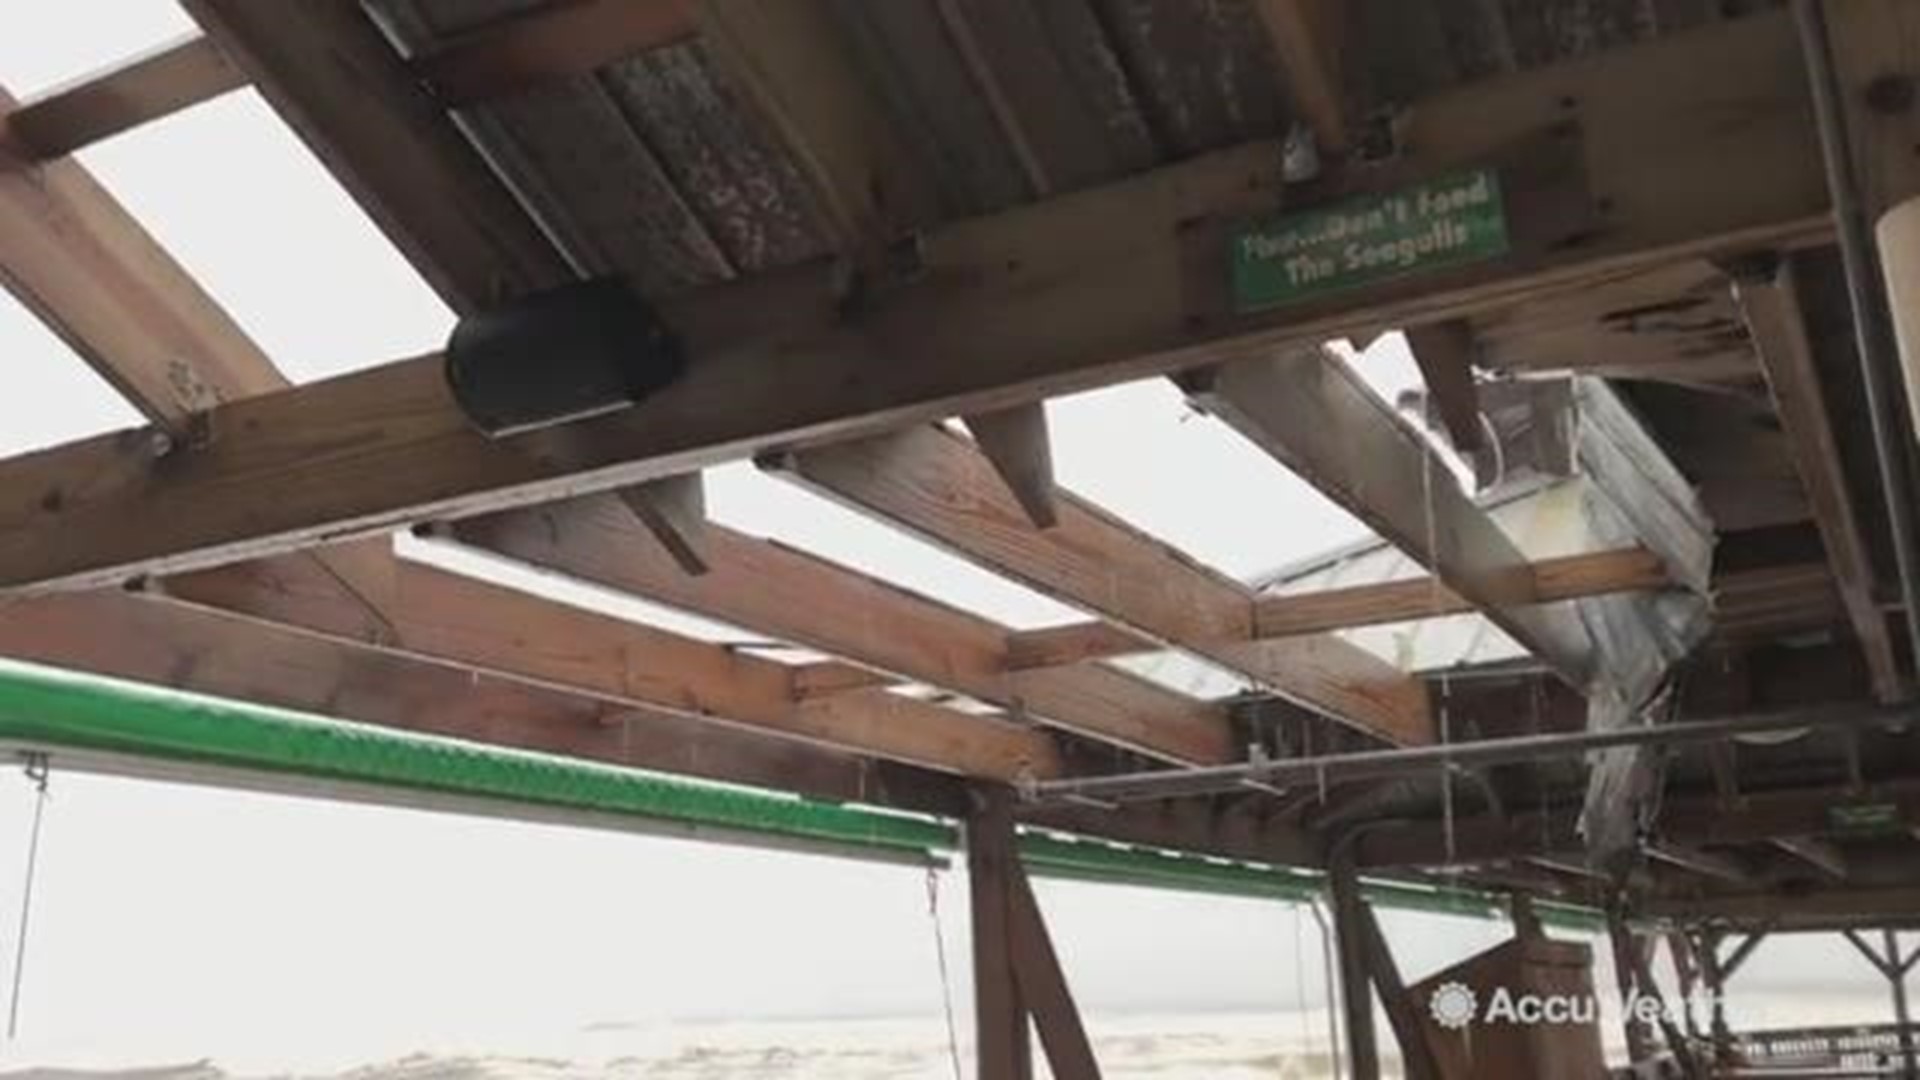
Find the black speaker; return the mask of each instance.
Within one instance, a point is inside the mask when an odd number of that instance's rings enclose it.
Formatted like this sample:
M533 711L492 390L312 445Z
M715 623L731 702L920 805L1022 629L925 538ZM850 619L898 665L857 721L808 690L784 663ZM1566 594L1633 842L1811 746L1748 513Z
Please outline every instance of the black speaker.
M651 307L619 278L600 278L528 295L493 310L459 320L445 351L445 376L458 406L483 433L498 438L591 417L631 406L676 380L686 367L680 340L661 322Z

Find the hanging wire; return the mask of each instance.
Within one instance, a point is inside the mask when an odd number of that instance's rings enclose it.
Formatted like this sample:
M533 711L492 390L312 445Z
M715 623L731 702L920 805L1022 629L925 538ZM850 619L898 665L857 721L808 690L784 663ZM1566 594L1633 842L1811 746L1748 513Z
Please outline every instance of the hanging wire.
M35 806L30 831L17 935L8 1018L7 1037L10 1043L17 1038L19 1011L24 981L24 971L41 833L45 809L49 796L50 765L46 754L36 752L25 755L25 775L36 788Z
M928 865L925 877L929 916L932 926L943 1001L944 1016L949 1042L949 1053L954 1080L964 1080L954 1008L951 981L939 906L939 882L936 867Z

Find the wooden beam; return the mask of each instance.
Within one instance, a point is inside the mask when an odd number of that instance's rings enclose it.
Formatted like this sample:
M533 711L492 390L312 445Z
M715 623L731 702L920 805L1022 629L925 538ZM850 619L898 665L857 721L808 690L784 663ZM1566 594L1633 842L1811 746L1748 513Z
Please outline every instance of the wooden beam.
M773 463L795 481L915 533L1054 598L1112 620L1170 646L1189 649L1289 697L1394 743L1420 743L1432 738L1425 690L1418 682L1355 646L1330 637L1251 641L1253 594L1246 586L1204 568L1063 490L1056 493L1057 525L1044 531L1033 528L976 447L943 429L924 427L889 436L845 443L791 455Z
M1000 410L969 415L963 420L979 448L991 463L1032 524L1039 528L1051 528L1058 521L1053 498L1054 482L1049 432L1044 406L1039 401Z
M13 111L6 126L31 158L57 158L245 86L247 78L229 62L214 42L197 35L171 42L30 99Z
M1307 592L1263 594L1255 600L1252 636L1256 639L1288 637L1474 611L1474 606L1428 576L1372 584L1338 587ZM1640 547L1540 559L1530 564L1534 595L1542 603L1624 592L1661 590L1672 586L1660 558ZM1088 622L1015 633L1009 643L1009 667L1016 669L1051 667L1157 650L1160 646L1151 640L1103 622Z
M1017 861L1011 864L1007 880L1009 896L1009 938L1013 968L1022 1000L1032 1016L1053 1077L1059 1080L1099 1080L1101 1074L1078 1010L1027 875Z
M1281 85L1295 112L1314 133L1320 153L1336 159L1346 156L1351 142L1348 130L1344 69L1346 5L1340 0L1257 0L1256 9L1279 61Z
M1849 872L1846 857L1839 847L1831 842L1817 837L1782 837L1772 840L1775 846L1835 879L1844 880L1848 878Z
M413 61L413 68L445 105L455 108L528 90L543 82L581 75L630 56L687 41L696 34L693 0L580 0L570 3L521 11L462 33Z
M878 690L798 702L789 666L637 623L602 615L402 559L395 565L387 636L367 637L352 611L338 609L301 559L278 559L172 578L155 586L157 597L247 616L324 636L605 700L612 706L675 713L936 769L1005 781L1059 772L1058 753L1045 735L990 717L970 716Z
M911 152L879 98L862 81L828 0L785 0L776 4L755 0L702 0L696 14L701 39L734 89L785 143L841 244L863 264L877 265L886 247L896 236L939 217L939 198L932 179Z
M1367 970L1399 1045L1402 1068L1408 1080L1442 1080L1443 1075L1428 1036L1428 1026L1425 1003L1414 1001L1392 955L1390 946L1370 905L1362 901L1355 905L1356 916L1366 958Z
M1700 875L1736 884L1751 884L1754 879L1752 873L1738 860L1731 856L1664 841L1646 846L1646 853L1654 859Z
M1190 376L1182 383L1197 406L1218 417L1425 567L1442 583L1467 600L1575 688L1584 688L1595 673L1591 644L1573 613L1539 606L1527 560L1492 519L1466 496L1433 450L1367 388L1350 366L1323 348L1311 346L1274 356L1248 359Z
M1484 443L1483 423L1474 376L1474 344L1471 326L1464 320L1450 320L1407 329L1406 339L1424 381L1431 411L1438 416L1454 448L1465 454L1479 449Z
M289 382L232 318L76 160L55 160L32 164L8 159L5 147L12 117L4 91L0 91L0 278L13 295L156 427L122 441L123 458L141 469L164 469L209 435L204 412L224 402L283 390ZM354 598L365 626L374 632L385 624L380 599L387 587L390 553L384 537L341 545L310 557L335 592Z
M681 568L689 574L704 574L709 567L701 551L707 523L704 484L701 474L696 472L661 478L621 490L618 496Z
M1031 1041L1027 1012L1015 977L1012 940L1011 879L1020 870L1008 797L1004 791L976 792L977 806L968 817L965 832L972 932L975 1040L978 1080L1031 1080Z
M454 666L422 662L393 652L358 646L241 617L109 591L38 598L0 607L0 655L115 677L363 722L623 765L802 793L828 799L894 804L946 813L959 802L950 778L650 710L623 710L601 699L570 695Z
M1886 617L1877 600L1873 565L1862 526L1852 500L1797 288L1796 262L1789 259L1734 276L1733 292L1766 378L1830 565L1833 583L1866 659L1876 697L1889 703L1900 699L1904 683Z
M1536 254L1335 293L1279 311L1229 312L1218 252L1235 215L1272 208L1278 156L1274 143L1253 144L927 234L921 246L921 273L850 314L833 267L810 267L659 300L695 361L685 379L627 412L500 444L475 433L447 394L437 357L395 364L220 409L217 444L163 471L133 459L116 439L91 440L0 467L0 586L107 584L134 574L218 562L389 528L403 521L460 516L639 482L760 451L852 437L1348 333L1454 317L1687 257L1817 237L1825 231L1826 196L1795 85L1799 60L1785 19L1765 14L1555 68L1476 85L1427 102L1407 118L1409 154L1390 171L1357 175L1351 183L1386 189L1503 153L1564 120L1564 100L1579 102L1588 187L1608 194L1606 227ZM438 227L471 234L445 248L454 253L491 236L457 188L419 181L441 170L398 116L374 120L378 71L353 84L352 108L340 101L339 65L295 41L274 55L329 89L355 144L371 143L378 176L420 185L417 236ZM191 0L196 12L214 6L244 29L302 31L333 4L268 15L245 0ZM485 251L470 260L441 256L451 266L490 264ZM1731 102L1743 110L1743 124L1723 123Z
M249 0L183 0L183 7L248 76L273 107L457 312L475 312L505 297L571 280L575 275L434 98L354 0L318 0L292 5L259 4Z
M1327 871L1328 902L1333 924L1339 973L1339 986L1348 1054L1348 1075L1354 1080L1378 1080L1381 1075L1368 960L1366 920L1369 916L1350 852L1339 848L1329 860Z
M652 544L634 542L639 527L617 501L596 497L524 512L452 523L451 536L461 543L856 662L866 667L966 695L1084 735L1182 764L1219 763L1238 758L1225 712L1109 668L1010 674L1005 671L1006 628L783 546L710 524L704 535L708 574L689 577Z

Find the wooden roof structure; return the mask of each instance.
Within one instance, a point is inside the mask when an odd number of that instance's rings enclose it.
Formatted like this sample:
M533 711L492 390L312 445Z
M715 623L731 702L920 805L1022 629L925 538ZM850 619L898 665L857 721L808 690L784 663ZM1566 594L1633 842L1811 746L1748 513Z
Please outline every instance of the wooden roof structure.
M1784 6L1702 0L1057 0L315 0L182 0L205 34L23 103L0 97L0 279L148 418L147 426L0 461L0 655L399 726L842 800L960 815L971 792L1012 789L1016 818L1091 835L1270 862L1400 869L1598 903L1625 883L1642 914L1883 921L1920 898L1920 762L1905 715L1915 682L1899 560L1881 471L1802 39ZM244 85L258 90L457 314L471 316L582 277L617 275L648 299L686 347L685 375L630 410L502 440L485 438L452 401L436 354L297 387L70 155L78 148ZM1156 375L1354 514L1425 575L1342 587L1266 590L1205 566L1052 481L1044 399ZM1264 307L1238 303L1225 254L1246 223L1407 190L1476 169L1499 176L1509 248L1496 257L1369 280ZM1085 613L1072 627L1023 632L704 517L699 469L743 458ZM1061 783L1588 731L1606 710L1648 728L1800 708L1802 728L1628 750L1620 791L1596 786L1608 766L1565 754L1118 801L1045 799ZM1482 496L1432 474L1435 446L1518 455L1569 415L1615 442L1559 452L1643 486L1613 493L1621 541L1545 558L1520 549ZM1912 81L1920 76L1920 10L1894 0L1826 4L1864 205L1874 217L1920 191ZM721 621L825 658L795 663L597 614L395 556L389 534L400 529ZM1443 673L1408 671L1342 636L1345 628L1466 612L1495 624L1527 657ZM1407 331L1435 414L1429 432L1379 401L1323 343ZM1116 667L1111 658L1164 649L1206 660L1254 688L1229 700L1191 697ZM1635 857L1624 878L1589 866L1595 812L1624 814ZM1637 646L1679 602L1705 613L1669 655ZM1888 807L1864 833L1834 806Z

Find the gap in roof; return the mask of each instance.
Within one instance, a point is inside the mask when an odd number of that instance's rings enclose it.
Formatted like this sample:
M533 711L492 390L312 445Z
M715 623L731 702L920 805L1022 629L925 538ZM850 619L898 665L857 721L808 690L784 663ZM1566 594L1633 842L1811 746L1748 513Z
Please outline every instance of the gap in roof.
M1153 378L1058 398L1047 402L1057 480L1065 488L1096 503L1123 520L1235 578L1248 582L1281 566L1372 535L1366 526L1220 421L1195 411L1170 381Z
M749 462L738 462L706 471L708 513L714 520L740 531L765 537L1015 629L1037 629L1085 620L1086 615L947 552L919 538L760 471Z
M442 348L453 325L453 315L378 228L256 92L247 87L81 151L77 157L259 344L290 379L301 383Z
M0 456L16 454L141 424L145 419L32 312L6 292L0 290L0 357L4 357L7 374L7 392L0 395Z
M30 98L196 32L198 28L173 0L59 0L53 3L18 3L8 6L8 33L0 34L0 84L17 99Z

